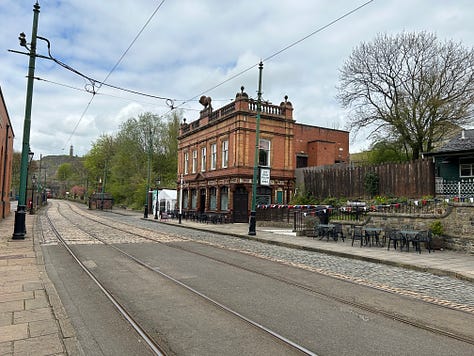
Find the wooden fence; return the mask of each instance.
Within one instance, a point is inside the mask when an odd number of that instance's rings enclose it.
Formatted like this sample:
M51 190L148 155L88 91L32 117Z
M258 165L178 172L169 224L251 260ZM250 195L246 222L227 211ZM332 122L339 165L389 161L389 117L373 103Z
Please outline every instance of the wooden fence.
M305 191L309 193L314 197L321 200L328 197L358 199L370 197L375 192L367 192L365 186L368 175L375 173L378 180L378 186L375 195L414 198L420 198L424 196L435 196L435 188L434 165L431 160L419 160L405 163L394 163L379 165L319 167L310 168L303 170Z

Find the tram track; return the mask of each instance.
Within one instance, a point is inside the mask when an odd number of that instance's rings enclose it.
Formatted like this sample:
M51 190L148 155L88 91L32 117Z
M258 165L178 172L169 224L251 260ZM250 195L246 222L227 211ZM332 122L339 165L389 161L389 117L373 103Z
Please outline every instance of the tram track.
M325 297L345 305L382 316L391 320L395 320L401 323L408 325L469 344L474 345L474 340L469 336L454 333L431 325L407 318L385 310L353 301L347 298L343 298L327 291L318 290L312 287L284 277L280 277L240 265L202 253L188 249L180 245L173 244L171 241L178 239L182 241L189 241L186 239L178 236L178 235L166 238L165 241L147 236L154 232L153 230L129 225L122 222L115 224L107 223L91 214L86 214L80 209L74 208L69 204L67 204L70 210L75 214L79 214L84 218L112 229L151 241L159 243L164 243L168 246L201 256L223 264L265 277L306 291L316 295ZM158 273L162 273L131 255L115 246L110 245L105 240L101 242L119 251L141 265ZM93 236L94 234L87 231L78 224L60 212L63 218L66 219L77 228L81 230L85 233ZM195 290L170 276L165 277L195 292L199 295L201 293ZM218 302L212 301L218 306L225 310L227 308ZM299 351L309 354L314 354L303 348ZM256 327L261 327L258 323L253 324L251 320L247 320ZM236 315L247 321L246 318L236 313ZM101 240L96 235L93 239ZM282 337L285 342L289 341ZM271 330L264 331L271 333ZM202 298L207 298L203 294ZM279 337L279 335L274 336Z
M107 246L112 248L143 267L161 276L192 293L198 296L209 303L242 320L256 329L269 335L279 342L292 348L299 353L306 355L317 356L317 354L313 352L257 322L241 314L227 306L215 300L173 277L153 267L118 247L112 245L103 239L97 236L93 233L87 231L71 220L69 220L76 228L91 236L94 239ZM51 219L46 211L45 216L49 225L58 239L68 252L113 304L119 312L130 324L135 331L139 334L154 353L158 355L166 355L164 348L154 341L148 334L125 308L113 295L94 275L81 261L55 227ZM68 218L58 210L59 214L66 219ZM135 234L134 235L151 240L145 237ZM131 233L124 230L116 229L124 232Z

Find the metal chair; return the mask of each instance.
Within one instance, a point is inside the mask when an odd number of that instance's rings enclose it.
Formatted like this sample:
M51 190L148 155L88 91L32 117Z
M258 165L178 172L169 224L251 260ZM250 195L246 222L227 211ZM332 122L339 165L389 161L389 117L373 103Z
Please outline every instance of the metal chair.
M343 225L341 224L336 223L333 230L333 237L336 242L338 238L341 237L341 238L344 243L345 239L345 238L343 230Z
M351 237L352 239L352 246L354 245L354 241L356 240L360 240L360 246L363 246L363 242L365 238L365 235L361 226L354 226Z
M375 242L375 245L379 245L379 232L375 231L367 231L366 229L365 234L365 244L368 245L372 246Z
M403 244L404 242L404 246L406 246L407 252L409 252L410 246L410 242L415 249L415 251L419 251L419 245L420 233L416 233L418 234L410 234L405 236L404 239Z
M429 253L431 253L431 248L432 234L430 230L426 231L424 231L418 234L417 237L418 241L417 242L418 251L421 255L421 244L424 243L426 248L428 249Z
M393 242L393 246L396 251L397 247L398 243L400 243L401 248L403 247L404 237L399 231L391 229L386 229L386 235L388 239L388 244L387 250L390 250L390 243Z

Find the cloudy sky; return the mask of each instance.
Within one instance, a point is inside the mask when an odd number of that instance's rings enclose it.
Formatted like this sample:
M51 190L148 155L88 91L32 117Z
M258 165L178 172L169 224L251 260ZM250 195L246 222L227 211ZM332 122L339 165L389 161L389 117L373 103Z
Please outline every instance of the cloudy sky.
M161 115L169 112L166 98L182 109L188 122L196 119L202 106L197 102L200 95L205 94L212 97L214 109L231 101L242 85L250 96L256 98L258 82L258 61L264 60L262 91L264 100L279 104L287 94L294 107L294 118L300 123L339 129L346 129L347 116L335 98L339 77L339 70L354 48L363 41L371 41L380 33L396 34L405 31L426 31L435 33L440 40L455 40L470 48L474 46L474 27L472 23L474 0L372 0L255 0L80 0L39 0L40 9L38 35L50 40L53 57L91 78L118 87L151 95L142 96L104 86L93 96L90 92L90 82L49 60L37 58L36 67L34 89L30 144L37 160L42 155L68 154L71 144L76 155L83 156L101 134L114 134L122 121L145 112L152 112ZM0 21L2 28L0 39L0 84L15 134L15 150L20 151L22 143L28 57L7 50L25 51L18 42L19 33L24 32L30 42L35 0L0 0ZM367 147L368 142L364 134L351 137L351 153ZM37 53L47 57L48 53L46 42L38 40Z

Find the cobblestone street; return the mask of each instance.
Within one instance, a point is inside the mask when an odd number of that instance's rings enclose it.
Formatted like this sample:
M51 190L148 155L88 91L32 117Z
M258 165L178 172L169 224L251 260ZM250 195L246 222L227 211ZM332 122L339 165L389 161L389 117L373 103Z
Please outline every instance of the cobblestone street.
M205 231L183 228L173 224L157 224L153 222L139 219L135 216L115 216L115 220L159 231L161 235L167 235L178 234L186 238L235 250L292 265L312 270L339 278L400 294L446 305L474 313L474 283L446 276L440 276L429 273L397 267L379 263L375 263L316 252L278 246L228 235L216 234ZM418 258L415 253L412 258ZM221 225L224 230L226 225ZM114 217L110 213L108 217ZM347 240L346 245L351 243Z

